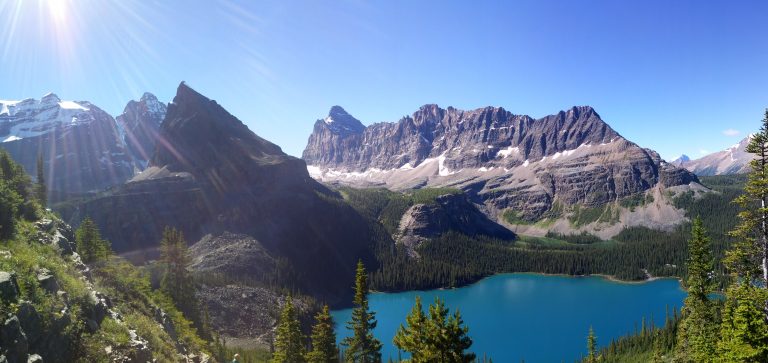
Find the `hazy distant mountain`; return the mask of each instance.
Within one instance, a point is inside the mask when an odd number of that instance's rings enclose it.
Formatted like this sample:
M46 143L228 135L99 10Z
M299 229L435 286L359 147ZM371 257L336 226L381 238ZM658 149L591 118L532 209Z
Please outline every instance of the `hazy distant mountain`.
M15 160L22 164L28 173L35 174L37 155L42 155L49 190L70 193L78 193L98 190L122 183L134 174L134 165L124 146L114 119L110 115L91 103L82 101L62 101L57 95L50 93L39 100L29 99L18 101L0 101L0 147L9 151Z
M698 159L687 161L681 165L697 175L703 176L744 173L748 171L749 163L753 158L752 154L746 152L746 148L752 135L745 138L738 143L724 150L709 154Z
M685 163L690 161L691 160L690 157L684 154L682 154L682 155L670 162L672 164L676 166L681 166Z
M510 209L530 220L539 219L556 204L598 206L646 191L658 185L669 187L697 182L697 177L686 170L664 162L655 151L642 148L624 138L603 121L595 110L588 106L577 107L538 119L511 113L499 107L488 107L466 111L450 107L444 109L434 105L425 105L413 114L393 123L378 123L365 127L340 107L334 106L328 116L316 122L303 155L313 176L319 180L350 185L379 185L397 189L426 186L455 186L469 192L476 201L496 210Z

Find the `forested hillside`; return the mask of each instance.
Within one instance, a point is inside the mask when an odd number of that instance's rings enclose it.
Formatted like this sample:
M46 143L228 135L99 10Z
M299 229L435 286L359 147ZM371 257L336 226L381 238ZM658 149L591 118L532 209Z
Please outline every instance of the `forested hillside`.
M486 237L470 236L455 232L445 234L421 245L418 250L420 259L410 258L401 246L389 247L401 217L410 206L417 203L430 203L440 194L460 192L453 189L420 189L404 193L395 192L384 189L356 189L345 187L340 190L346 201L371 220L371 227L379 239L376 254L380 262L380 268L372 272L372 287L377 290L394 291L461 286L496 273L511 272L536 272L573 275L604 274L625 280L641 280L653 276L685 276L686 242L690 235L690 222L681 225L671 232L658 231L643 227L626 228L610 241L602 241L589 234L561 236L552 233L547 237L521 237L515 241L504 241ZM720 260L730 240L728 233L735 226L738 206L731 202L742 193L745 176L734 175L705 177L701 181L714 192L695 195L691 191L674 198L675 207L683 209L690 220L700 215L705 227L713 235L715 257ZM722 266L718 265L718 271L722 271Z

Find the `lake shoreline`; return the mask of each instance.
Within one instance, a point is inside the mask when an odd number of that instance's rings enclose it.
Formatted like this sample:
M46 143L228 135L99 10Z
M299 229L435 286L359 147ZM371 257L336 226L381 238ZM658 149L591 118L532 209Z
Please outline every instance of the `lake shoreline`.
M595 274L575 275L559 273L529 272L503 272L485 276L474 281L462 285L451 287L441 287L426 289L396 290L379 291L377 290L370 290L369 293L390 294L408 292L424 292L440 290L451 290L463 288L476 284L486 279L501 275L533 275L550 276L576 278L582 278L597 277L614 283L625 284L643 284L661 280L669 280L673 279L678 281L681 285L682 290L682 278L674 276L652 276L643 280L626 280L618 278L612 275L604 274Z
M521 272L493 274L461 288L449 288L373 293L369 295L369 308L376 313L378 325L375 334L384 344L382 351L383 357L397 357L397 349L391 342L399 327L403 324L417 297L428 303L439 298L452 310L460 310L464 321L470 329L473 342L472 351L481 355L486 353L496 361L515 362L523 359L527 362L573 361L583 354L583 340L591 326L606 342L631 334L638 323L644 319L659 327L664 324L666 314L681 307L687 293L681 288L679 279L673 277L655 278L629 282L611 278L605 275L576 275ZM337 323L335 327L338 341L351 334L344 324L351 318L352 309L334 310L330 312Z

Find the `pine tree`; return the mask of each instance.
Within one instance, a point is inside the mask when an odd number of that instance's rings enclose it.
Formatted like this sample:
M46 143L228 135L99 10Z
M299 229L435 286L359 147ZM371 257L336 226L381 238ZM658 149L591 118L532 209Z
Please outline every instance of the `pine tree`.
M36 196L41 206L45 207L47 204L47 189L46 182L44 176L44 166L42 154L39 154L37 160L37 171L36 192Z
M587 348L588 352L587 363L598 363L597 350L597 339L595 335L592 327L590 327L587 339Z
M713 291L713 260L710 249L710 243L700 217L696 217L693 222L691 234L691 238L688 243L689 257L687 262L688 276L685 282L688 294L685 300L678 332L676 352L677 361L701 363L711 362L714 358L717 339L717 329L716 316L713 305L707 296Z
M429 316L425 316L422 309L421 300L417 297L416 302L411 312L406 318L407 326L400 326L393 340L398 349L411 353L411 359L405 361L414 363L429 362L463 363L475 361L476 355L465 351L472 345L472 341L468 336L468 331L458 311L449 317L449 310L440 299L436 299L435 303L429 307Z
M380 341L374 337L373 332L377 324L374 312L369 311L367 295L368 291L367 274L362 261L359 261L357 266L355 287L354 304L351 321L347 322L347 328L353 331L353 335L344 339L342 343L346 348L344 356L347 362L362 363L376 363L381 362L381 349L382 345Z
M473 342L468 335L469 329L466 327L459 311L457 310L447 321L445 332L446 349L443 353L446 362L461 363L465 363L474 362L476 357L474 353L470 353L466 352L471 346ZM443 311L447 313L447 308Z
M77 251L84 263L91 263L106 259L112 253L109 241L102 239L97 226L90 218L86 218L81 223L75 234L76 240Z
M195 289L193 280L187 268L190 261L187 244L182 233L174 228L166 227L164 231L160 246L161 254L161 262L164 266L164 270L161 282L161 290L168 294L173 300L177 307L184 313L186 317L194 321L200 321L198 308L195 297Z
M768 326L765 322L763 306L765 299L765 290L748 283L740 283L730 287L726 293L726 302L723 310L720 334L721 339L718 343L718 362L749 362L768 362Z
M16 191L4 180L0 180L0 238L8 238L12 237L16 229L16 216L18 213L19 207L23 201Z
M282 309L279 324L276 330L276 336L274 346L275 350L271 360L272 363L301 363L306 362L305 357L304 336L301 331L297 313L293 304L290 296L288 296Z
M311 337L312 345L312 349L307 355L307 362L312 363L337 363L339 360L339 352L336 343L336 336L334 330L334 324L327 305L324 305L322 310L316 315Z
M420 296L417 296L413 308L406 318L406 325L399 327L393 340L394 345L401 351L409 352L411 355L411 362L421 362L425 361L430 357L424 352L428 349L427 324L427 318L424 314Z
M768 198L768 125L768 110L766 110L761 130L752 137L746 151L753 154L755 158L750 162L750 171L744 193L734 201L742 208L738 216L740 222L731 234L735 239L724 260L731 277L731 283L726 292L726 302L723 311L718 345L719 357L723 362L768 362L768 324L766 318L768 299L766 284L768 273L768 228L766 219L768 212L766 202Z

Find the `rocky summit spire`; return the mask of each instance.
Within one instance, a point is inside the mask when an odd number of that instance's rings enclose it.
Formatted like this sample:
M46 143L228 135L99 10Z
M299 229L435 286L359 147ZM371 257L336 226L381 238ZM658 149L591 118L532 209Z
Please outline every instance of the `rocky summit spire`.
M328 129L335 133L339 134L360 133L365 130L365 126L360 121L349 114L340 106L336 105L331 107L327 117L322 120Z

